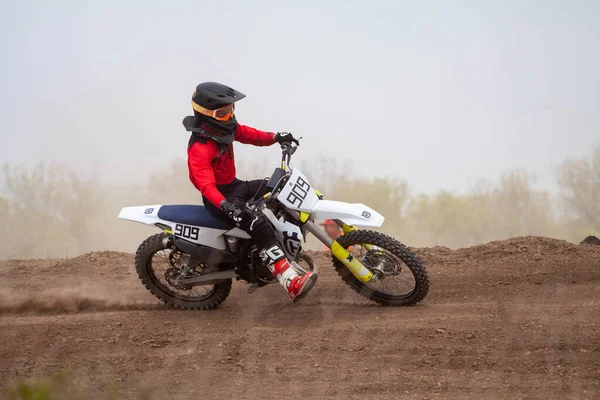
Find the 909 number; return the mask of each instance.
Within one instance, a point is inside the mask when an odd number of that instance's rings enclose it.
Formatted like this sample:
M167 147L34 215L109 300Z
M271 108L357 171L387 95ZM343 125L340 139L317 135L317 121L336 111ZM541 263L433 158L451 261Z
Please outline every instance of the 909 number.
M193 240L198 240L199 231L199 227L193 227L185 225L177 224L175 226L174 235Z

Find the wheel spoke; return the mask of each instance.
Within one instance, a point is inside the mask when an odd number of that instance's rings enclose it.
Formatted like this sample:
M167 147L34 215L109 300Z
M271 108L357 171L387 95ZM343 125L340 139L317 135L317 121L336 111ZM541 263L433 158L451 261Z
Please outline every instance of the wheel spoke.
M151 265L150 264L151 279L166 293L176 298L183 299L190 301L201 301L211 296L215 289L214 285L192 286L188 288L173 286L172 280L176 280L180 273L182 272L181 267L182 254L178 252L174 252L168 248L155 252L150 261ZM200 287L204 288L206 293L202 294L199 290Z
M368 252L361 257L364 265L376 274L377 278L373 281L366 283L366 286L374 290L393 296L401 296L408 295L414 290L416 282L410 268L397 257L385 249L379 248Z

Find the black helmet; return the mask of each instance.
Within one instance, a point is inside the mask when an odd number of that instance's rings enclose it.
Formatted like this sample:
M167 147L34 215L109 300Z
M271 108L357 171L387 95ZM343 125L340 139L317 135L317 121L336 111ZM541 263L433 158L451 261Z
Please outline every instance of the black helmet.
M215 82L204 82L196 86L196 90L192 98L192 101L200 106L209 110L214 110L226 106L244 98L246 95L228 86Z
M222 145L227 145L233 142L238 124L235 116L225 121L218 120L200 112L196 111L196 105L206 110L214 110L228 106L247 96L232 88L222 84L214 82L203 82L197 86L192 98L192 105L194 109L194 115L185 117L183 123L184 127L194 135L200 135L211 139Z

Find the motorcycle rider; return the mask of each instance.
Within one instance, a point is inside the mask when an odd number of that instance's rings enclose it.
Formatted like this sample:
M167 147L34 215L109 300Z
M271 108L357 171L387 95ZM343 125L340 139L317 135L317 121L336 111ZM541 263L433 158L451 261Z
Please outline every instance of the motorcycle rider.
M235 116L235 103L247 96L232 88L216 82L203 82L198 85L192 97L193 116L186 116L183 121L184 128L192 133L188 145L188 159L189 177L194 186L201 192L205 207L214 216L231 222L248 233L260 251L261 258L295 303L306 295L316 282L318 276L312 272L300 276L286 258L285 253L277 241L274 229L264 214L247 209L244 204L257 192L263 180L242 181L236 177L233 142L236 141L257 146L269 146L275 143L298 143L291 133L283 132L273 133L261 131L238 123Z

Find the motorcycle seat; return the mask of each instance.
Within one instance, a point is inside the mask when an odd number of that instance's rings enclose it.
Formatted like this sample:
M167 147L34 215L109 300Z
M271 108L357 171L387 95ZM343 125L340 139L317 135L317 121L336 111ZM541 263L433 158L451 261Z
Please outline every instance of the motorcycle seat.
M229 230L234 228L234 225L218 218L212 215L204 206L198 205L162 205L158 211L157 216L161 219L172 222L188 225L223 230Z

